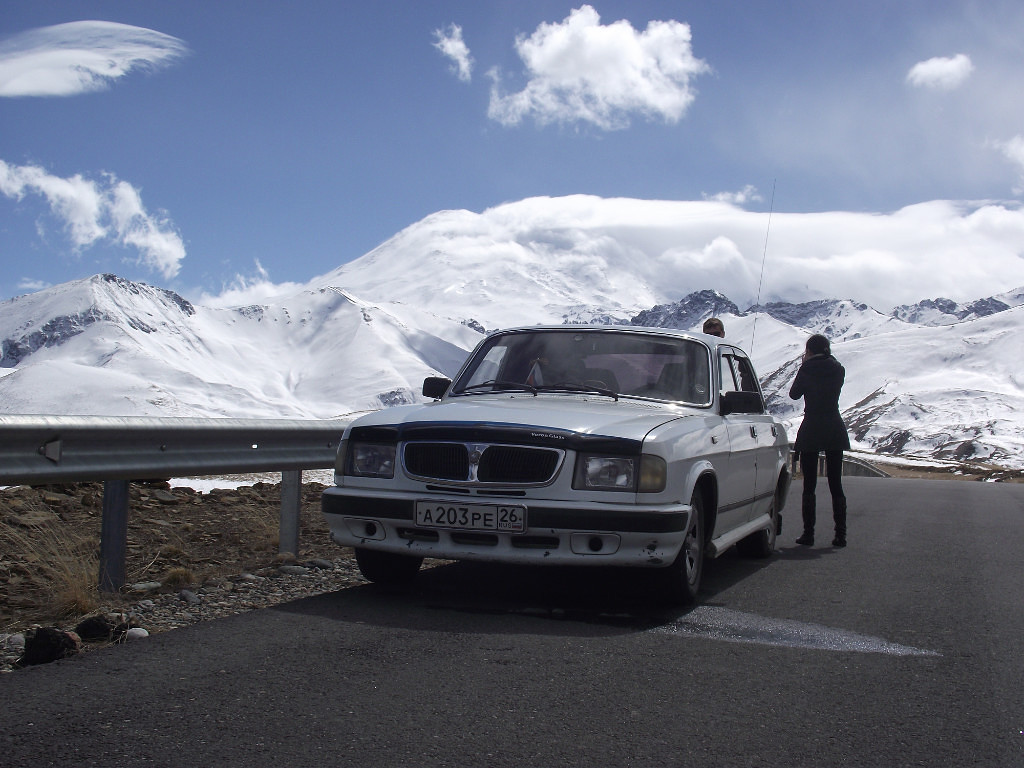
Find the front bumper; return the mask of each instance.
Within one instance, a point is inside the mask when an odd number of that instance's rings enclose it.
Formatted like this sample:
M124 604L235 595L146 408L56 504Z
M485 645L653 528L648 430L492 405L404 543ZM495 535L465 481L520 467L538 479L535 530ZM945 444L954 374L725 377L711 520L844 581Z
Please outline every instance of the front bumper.
M673 563L683 543L692 510L689 505L656 505L634 506L589 504L515 498L473 499L478 503L526 505L528 527L521 533L466 530L416 526L414 507L419 496L332 487L324 490L321 507L336 544L442 559L473 560L530 564L662 567ZM466 500L455 498L450 501L457 504Z

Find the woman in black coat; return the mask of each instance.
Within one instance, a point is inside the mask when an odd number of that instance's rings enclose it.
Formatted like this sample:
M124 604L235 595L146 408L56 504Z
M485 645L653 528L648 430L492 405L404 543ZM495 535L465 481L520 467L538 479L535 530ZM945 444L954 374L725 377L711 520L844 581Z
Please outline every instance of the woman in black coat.
M828 484L832 499L835 533L833 546L846 547L846 498L842 488L842 451L850 449L849 437L837 404L845 377L845 369L831 354L829 341L824 335L816 334L808 338L802 364L788 394L793 399L804 398L804 417L798 431L794 449L798 453L803 477L802 512L804 531L795 543L808 546L813 545L816 516L816 502L817 462L820 451L825 453Z

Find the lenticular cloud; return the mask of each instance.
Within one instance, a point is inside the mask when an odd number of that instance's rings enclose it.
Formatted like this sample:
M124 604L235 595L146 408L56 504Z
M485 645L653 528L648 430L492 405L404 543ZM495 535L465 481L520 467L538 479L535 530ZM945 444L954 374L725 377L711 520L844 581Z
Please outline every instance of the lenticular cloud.
M677 21L652 21L641 33L624 20L601 26L599 14L591 6L585 5L571 13L562 23L541 24L531 36L517 38L516 48L530 76L524 90L502 95L496 72L488 116L504 125L515 125L531 115L539 124L555 122L589 122L606 131L628 127L631 115L637 114L674 123L680 119L696 96L690 80L709 70L708 64L692 55L690 26Z
M68 96L105 89L112 82L137 69L153 69L168 66L188 52L185 43L177 38L149 29L105 21L79 21L31 30L0 41L0 96L11 97L36 96Z

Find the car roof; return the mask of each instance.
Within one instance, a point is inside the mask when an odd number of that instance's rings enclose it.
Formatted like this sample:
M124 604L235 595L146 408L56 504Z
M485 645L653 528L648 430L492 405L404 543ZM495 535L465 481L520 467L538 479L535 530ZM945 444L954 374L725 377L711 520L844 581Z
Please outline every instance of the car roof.
M633 333L668 336L691 339L705 344L714 350L721 345L735 347L736 345L720 337L710 335L697 331L670 328L646 326L574 324L552 325L541 324L530 326L518 326L500 329L490 332L488 336L505 333L515 333L536 331L569 333L574 332L608 332Z

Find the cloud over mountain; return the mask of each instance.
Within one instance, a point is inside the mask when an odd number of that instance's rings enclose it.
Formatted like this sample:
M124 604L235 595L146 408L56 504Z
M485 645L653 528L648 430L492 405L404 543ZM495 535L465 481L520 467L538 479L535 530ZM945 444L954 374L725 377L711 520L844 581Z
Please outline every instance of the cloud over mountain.
M473 303L501 324L562 319L556 310L532 319L502 289L525 279L540 306L559 306L561 295L573 295L585 304L625 316L706 288L720 291L743 308L776 300L796 303L837 297L853 299L888 313L895 306L937 296L966 302L1024 284L1024 209L997 203L970 205L939 201L907 207L891 213L771 213L756 213L719 201L656 201L575 195L561 198L535 197L480 211L440 211L406 228L366 256L313 281L345 284L367 298L399 297L427 308ZM393 275L380 268L405 252L418 254Z

